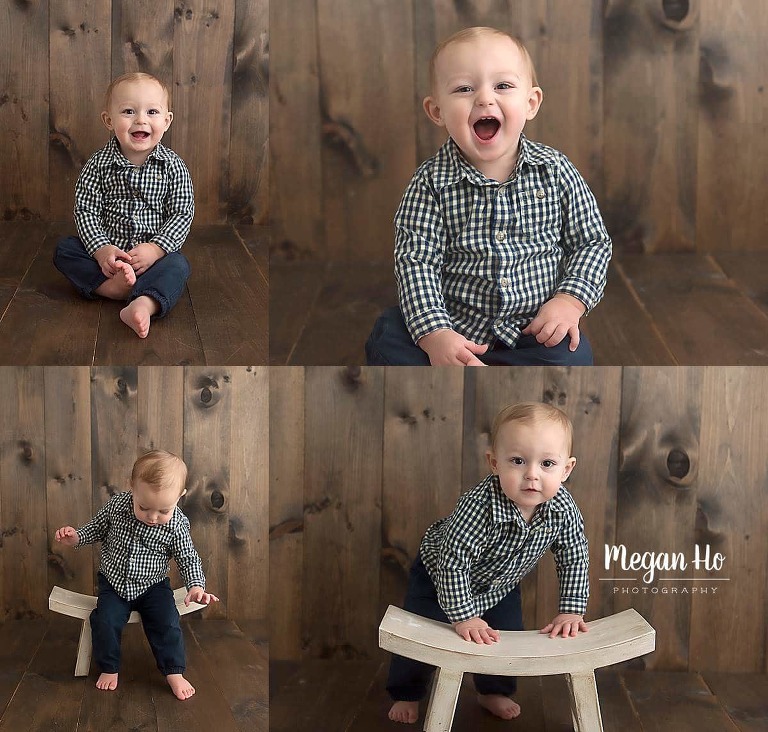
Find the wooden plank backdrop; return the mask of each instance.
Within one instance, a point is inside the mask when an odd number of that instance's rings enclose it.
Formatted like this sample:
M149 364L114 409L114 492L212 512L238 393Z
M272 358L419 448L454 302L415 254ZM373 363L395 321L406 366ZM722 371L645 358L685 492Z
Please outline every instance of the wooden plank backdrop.
M525 130L530 137L560 149L572 159L595 192L617 249L643 252L765 250L768 219L764 170L768 97L764 90L766 62L761 43L768 29L768 5L752 0L575 0L567 3L538 0L423 0L413 3L392 0L358 3L353 0L287 0L274 4L272 31L276 62L273 68L272 165L276 257L357 260L390 260L393 246L392 219L404 187L419 163L434 153L445 137L422 113L421 101L428 93L428 60L436 43L464 26L493 25L521 37L531 50L544 94L542 110Z
M0 376L0 620L47 616L47 598L53 584L93 595L99 545L76 550L56 544L53 533L62 525L82 526L112 494L127 488L133 461L149 448L164 448L183 456L189 469L186 495L179 503L191 522L193 538L204 565L208 588L223 600L206 611L205 616L265 622L267 609L268 388L266 367L199 368L163 367L1 367ZM182 584L173 562L173 585Z
M72 214L74 185L83 164L110 136L100 121L104 93L110 79L129 71L145 71L157 76L170 86L175 120L163 139L187 162L196 190L196 223L267 224L268 56L268 0L239 0L235 2L192 0L94 0L90 2L35 0L31 2L3 2L0 11L0 40L5 51L0 56L0 122L6 131L0 146L0 215L7 220L69 220Z
M291 660L324 657L377 658L377 627L386 604L402 604L408 571L427 525L451 511L459 494L487 475L486 457L491 421L503 404L534 399L558 405L573 419L576 467L568 483L584 516L591 550L589 619L636 607L657 630L657 651L632 665L660 670L767 671L766 580L768 576L768 475L763 457L768 428L768 367L642 367L474 369L275 367L270 369L271 427L270 629L272 658ZM549 557L523 582L524 618L528 628L540 627L556 613L557 578ZM618 562L605 567L605 545L623 545L632 552L684 553L686 569L659 573L650 585L637 580L646 571L624 571ZM721 572L693 567L695 544L723 554L727 559Z

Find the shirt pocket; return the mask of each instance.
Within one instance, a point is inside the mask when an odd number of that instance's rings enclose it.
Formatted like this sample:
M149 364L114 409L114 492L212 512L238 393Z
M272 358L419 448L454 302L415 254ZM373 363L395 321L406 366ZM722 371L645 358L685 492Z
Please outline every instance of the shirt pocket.
M552 251L559 249L563 220L562 204L556 187L547 183L533 182L517 193L517 209L519 213L520 242L522 248L534 251Z

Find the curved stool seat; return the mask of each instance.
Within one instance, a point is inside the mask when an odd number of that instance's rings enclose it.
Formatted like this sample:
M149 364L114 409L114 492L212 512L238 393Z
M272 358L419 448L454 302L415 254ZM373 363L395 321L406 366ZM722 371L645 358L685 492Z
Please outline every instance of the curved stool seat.
M500 641L491 645L480 645L465 641L448 625L416 615L390 605L379 627L379 644L381 648L437 667L424 727L425 732L450 731L463 673L477 673L510 676L566 675L570 692L572 716L576 732L599 732L603 730L594 675L594 669L628 660L652 652L655 648L655 631L639 613L632 609L587 623L589 631L574 638L551 638L536 631L500 631Z
M92 652L92 642L89 618L91 613L96 607L97 601L96 597L75 592L54 586L49 597L49 609L54 612L78 618L83 620L78 648L75 670L75 676L87 676L89 670ZM174 598L177 610L181 616L202 609L208 606L192 602L187 606L183 603L187 593L187 588L183 587L174 590ZM129 617L128 623L141 623L139 612L132 611Z

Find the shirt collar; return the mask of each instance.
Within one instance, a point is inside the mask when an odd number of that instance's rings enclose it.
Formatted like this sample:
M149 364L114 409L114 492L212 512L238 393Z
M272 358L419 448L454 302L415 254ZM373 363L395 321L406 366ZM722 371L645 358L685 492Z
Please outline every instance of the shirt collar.
M440 149L434 159L434 163L431 174L435 187L439 189L449 186L464 178L476 185L499 184L495 181L491 181L465 159L458 146L450 137ZM515 174L519 173L524 165L532 167L555 164L556 160L554 151L550 148L528 140L522 133L520 139L520 147Z
M113 165L120 167L136 167L125 157L120 148L116 137L114 135L110 140L108 146L111 153L111 160ZM163 143L158 143L156 147L151 151L147 158L147 161L165 161L170 159L170 150L161 144Z

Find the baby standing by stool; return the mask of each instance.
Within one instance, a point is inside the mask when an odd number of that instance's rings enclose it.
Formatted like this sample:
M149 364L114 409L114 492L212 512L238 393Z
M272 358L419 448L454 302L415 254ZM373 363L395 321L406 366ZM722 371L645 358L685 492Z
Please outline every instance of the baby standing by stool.
M461 496L452 515L428 527L409 577L404 610L451 625L464 640L482 644L498 643L500 630L523 630L519 581L534 568L548 548L554 551L560 587L559 613L540 631L553 636L574 637L588 630L583 620L589 594L588 547L581 515L571 495L561 483L568 478L577 460L571 455L573 425L561 410L546 404L531 402L508 406L495 417L491 433L491 446L487 454L492 474ZM392 658L387 688L394 702L388 716L397 722L414 723L418 718L418 703L426 694L434 666L398 655ZM500 718L511 719L521 714L519 705L511 698L517 689L515 677L475 674L478 703Z
M114 80L107 90L102 120L114 135L108 144L92 156L81 172L76 185L74 214L78 235L59 240L53 263L70 281L81 296L90 299L104 298L128 301L120 314L121 320L144 339L148 334L152 317L165 317L178 301L190 273L189 263L180 250L188 234L194 213L194 194L189 172L179 156L161 144L161 139L173 120L168 89L160 80L146 73L128 73Z
M123 629L133 609L141 614L143 627L158 666L177 698L186 700L196 692L183 675L186 667L183 638L173 593L167 576L170 557L174 558L187 587L186 604L194 601L203 604L219 601L216 596L205 591L205 579L200 559L191 540L189 522L176 504L186 490L187 467L181 459L168 452L156 450L146 453L134 463L130 482L131 490L114 495L86 525L78 529L68 526L57 529L56 540L72 547L102 541L102 551L98 579L99 588L97 606L90 618L93 640L93 654L102 672L95 686L109 691L117 687L121 656L120 646Z

